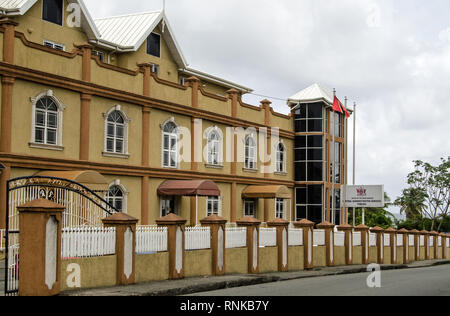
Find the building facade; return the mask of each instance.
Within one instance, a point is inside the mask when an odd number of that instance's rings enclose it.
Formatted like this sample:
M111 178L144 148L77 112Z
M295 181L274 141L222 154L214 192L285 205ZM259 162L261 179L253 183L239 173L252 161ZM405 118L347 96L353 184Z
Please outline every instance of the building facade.
M154 224L156 219L173 212L189 220L190 225L196 225L201 218L215 213L233 222L248 215L266 222L277 217L292 221L305 217L319 221L318 205L322 219L329 219L330 180L328 176L330 143L328 103L305 103L299 98L291 103L293 114L285 115L275 112L267 99L257 106L242 103L242 96L253 90L220 78L189 68L163 11L129 15L93 20L82 1L48 0L0 1L2 16L0 27L1 123L0 160L5 166L0 178L0 227L4 227L6 218L6 184L9 179L35 175L67 177L96 186L94 172L104 176L106 188L97 190L112 206L139 219L142 225ZM341 131L337 139L342 155L346 151L344 119L342 120ZM345 157L336 164L345 175ZM321 196L323 200L301 200L304 196ZM201 190L212 184L216 186L215 191ZM316 164L316 160L322 164L322 178ZM309 126L322 124L323 130ZM342 176L340 185L347 180ZM315 150L322 149L322 156ZM306 150L307 158L301 153Z

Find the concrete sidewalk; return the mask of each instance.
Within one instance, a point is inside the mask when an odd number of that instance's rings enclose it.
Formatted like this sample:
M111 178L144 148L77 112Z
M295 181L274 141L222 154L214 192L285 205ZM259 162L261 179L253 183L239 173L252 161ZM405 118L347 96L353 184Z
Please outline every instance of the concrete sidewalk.
M272 273L256 275L230 275L219 277L211 277L189 278L180 280L166 281L160 281L127 286L64 292L60 296L177 296L230 288L284 281L306 278L321 277L325 276L360 273L367 273L367 265L354 265L352 266L347 266L316 268L313 270L294 272L278 273ZM384 270L407 269L429 267L439 265L450 264L450 260L433 260L416 262L406 265L382 265L380 269Z

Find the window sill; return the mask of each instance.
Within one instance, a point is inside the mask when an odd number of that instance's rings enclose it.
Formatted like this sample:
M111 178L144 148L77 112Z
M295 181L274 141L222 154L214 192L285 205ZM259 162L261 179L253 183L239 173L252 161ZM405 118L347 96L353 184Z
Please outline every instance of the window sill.
M178 170L179 168L179 166L174 167L166 166L162 166L163 169L167 169Z
M288 175L287 172L274 172L275 175L283 176L287 176Z
M51 150L56 151L64 151L64 147L63 146L53 145L43 144L32 142L30 142L29 145L29 147L37 149Z
M245 168L241 169L245 172L256 173L258 172L258 169L254 169Z
M205 165L206 168L218 169L222 169L225 167L222 165L206 164Z
M102 155L105 157L116 158L125 159L129 159L130 157L130 155L128 154L123 154L107 152L103 152Z

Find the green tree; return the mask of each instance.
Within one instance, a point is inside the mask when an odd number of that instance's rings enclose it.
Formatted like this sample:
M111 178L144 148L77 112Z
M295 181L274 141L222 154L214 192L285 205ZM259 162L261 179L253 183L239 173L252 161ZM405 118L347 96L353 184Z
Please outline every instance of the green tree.
M417 192L425 192L424 201L427 207L422 208L422 216L431 220L431 230L435 230L436 226L440 232L445 221L443 219L449 215L450 205L450 156L446 159L442 158L440 164L436 166L422 161L415 161L415 168L416 170L408 175L408 183L413 190L417 190Z
M382 228L386 229L390 227L394 224L395 218L392 213L387 210L391 204L391 200L389 196L385 193L385 208L367 208L365 212L365 224L370 227L378 226ZM363 212L361 208L357 208L355 212L356 216L355 217L355 225L357 226L363 223L362 218L362 214ZM353 213L350 209L349 214L349 223L353 223Z
M418 219L422 219L424 212L427 207L426 203L427 193L423 189L419 188L410 188L403 190L401 197L397 198L393 205L399 206L401 214L405 214L407 219L410 220Z

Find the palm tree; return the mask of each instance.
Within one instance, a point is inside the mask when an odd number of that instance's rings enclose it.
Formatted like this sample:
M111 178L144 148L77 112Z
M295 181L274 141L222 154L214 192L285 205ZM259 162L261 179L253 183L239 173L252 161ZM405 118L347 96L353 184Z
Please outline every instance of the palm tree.
M419 218L420 219L424 217L424 211L427 209L426 200L427 195L425 191L419 188L410 188L404 190L401 197L397 198L397 200L393 204L400 207L401 214L406 214L407 219L411 220Z

